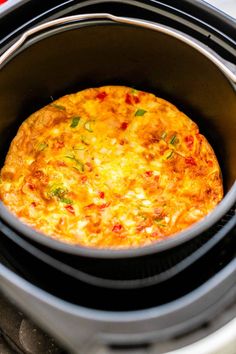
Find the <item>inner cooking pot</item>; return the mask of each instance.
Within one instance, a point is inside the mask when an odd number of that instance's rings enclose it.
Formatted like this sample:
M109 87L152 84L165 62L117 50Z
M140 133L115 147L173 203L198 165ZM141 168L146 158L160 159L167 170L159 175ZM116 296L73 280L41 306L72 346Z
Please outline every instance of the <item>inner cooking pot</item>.
M90 264L89 269L93 273L94 266L93 259L97 259L96 274L105 269L106 276L111 277L114 272L105 261L118 262L118 269L123 268L122 274L127 273L127 265L123 261L138 259L135 263L135 277L138 277L137 265L144 267L140 259L152 255L152 261L158 259L160 253L179 249L204 234L214 225L229 211L236 199L236 187L235 183L236 169L235 139L236 133L236 98L233 74L227 75L230 71L222 64L217 56L185 36L161 26L150 25L146 22L121 19L102 14L99 19L86 16L81 21L61 19L52 25L44 26L21 39L19 43L9 51L8 57L2 61L2 67L0 73L0 137L1 164L2 166L10 143L22 122L32 113L57 98L86 88L107 85L124 85L150 92L171 102L198 124L201 133L205 135L216 153L223 175L225 197L212 213L203 220L177 235L153 245L127 250L101 250L65 244L44 236L24 225L8 212L2 203L0 207L1 218L10 229L14 229L22 237L35 244L40 248L56 257L64 257L68 263L68 254L73 258L73 262L78 267Z

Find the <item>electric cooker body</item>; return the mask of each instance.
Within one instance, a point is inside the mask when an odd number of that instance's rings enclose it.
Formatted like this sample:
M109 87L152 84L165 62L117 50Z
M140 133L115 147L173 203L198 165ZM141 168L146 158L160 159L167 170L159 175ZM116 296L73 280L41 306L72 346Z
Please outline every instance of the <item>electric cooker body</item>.
M1 53L5 52L23 32L47 21L80 14L92 13L100 14L97 19L84 18L82 22L68 21L43 30L29 37L2 69L0 75L0 106L5 115L1 119L1 149L3 157L20 123L32 112L56 98L79 89L107 84L123 84L152 92L173 102L196 121L214 148L222 168L225 192L231 194L231 201L225 207L225 211L202 235L199 242L186 248L181 257L182 245L178 245L179 257L168 252L169 263L156 254L151 257L145 254L137 257L115 258L116 268L107 266L107 259L93 257L92 263L81 257L52 248L48 250L45 244L35 242L4 218L0 221L1 235L1 253L6 265L0 267L1 285L3 290L37 321L72 351L91 352L101 350L129 349L158 350L162 352L182 346L185 338L190 338L188 333L208 324L208 333L213 332L215 316L227 313L221 325L234 318L234 311L225 311L235 302L236 254L234 189L236 162L235 147L236 113L235 82L226 74L235 72L235 28L232 20L213 10L203 3L193 4L189 1L138 1L68 1L63 3L56 1L46 4L23 1L13 12L10 8L4 13L1 22ZM185 36L218 59L227 69L223 72L207 58L189 45L163 33L117 21L102 15L104 13L111 13L116 16L147 21ZM199 339L205 332L200 330L195 337ZM104 277L113 282L104 282ZM125 267L129 275L125 277Z

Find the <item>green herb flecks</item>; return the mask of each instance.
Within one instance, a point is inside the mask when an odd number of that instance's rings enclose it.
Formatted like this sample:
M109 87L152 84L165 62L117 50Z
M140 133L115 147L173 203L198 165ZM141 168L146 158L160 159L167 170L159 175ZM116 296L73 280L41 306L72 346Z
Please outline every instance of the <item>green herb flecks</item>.
M72 118L70 127L73 128L77 127L80 120L80 117L78 116L76 116Z
M135 112L135 116L143 116L147 111L143 109L139 109Z
M43 142L39 144L38 147L38 151L44 151L48 146L48 144L44 142Z
M71 204L69 205L73 204L73 201L71 199L62 197L61 199L60 197L60 202L67 204Z
M147 220L147 216L142 214L138 215L144 220Z
M167 132L165 131L161 134L161 137L164 141L167 136Z
M86 140L86 139L82 134L81 139L81 141L84 145L89 146L89 144Z
M81 146L74 146L73 149L75 151L81 151L85 150L85 147Z
M93 132L93 128L94 120L88 120L90 121L86 121L84 125L84 127L87 131L92 132Z
M84 173L84 165L80 164L82 165L73 166L74 169L82 173L83 171Z
M57 188L53 188L50 193L51 196L55 196L59 198L59 199L63 197L65 197L63 196L67 193L67 189L60 187L55 187Z
M66 109L64 106L53 103L52 102L51 106L57 109L65 111L63 110L67 110Z
M49 196L57 197L60 202L67 204L73 204L73 201L71 199L67 198L66 199L66 194L68 193L67 189L60 187L56 187L54 188L53 188L49 194L51 195Z
M73 168L76 168L78 171L83 172L84 172L84 164L80 161L74 156L70 156L69 155L65 156L65 157L71 160L76 162L76 166Z
M169 143L173 145L175 145L178 141L177 137L175 136L177 135L173 135L170 140Z
M163 223L164 219L165 218L158 218L154 219L154 221L157 225L162 227L166 227L167 225Z
M171 150L166 157L166 160L170 159L172 156L174 152L175 151Z

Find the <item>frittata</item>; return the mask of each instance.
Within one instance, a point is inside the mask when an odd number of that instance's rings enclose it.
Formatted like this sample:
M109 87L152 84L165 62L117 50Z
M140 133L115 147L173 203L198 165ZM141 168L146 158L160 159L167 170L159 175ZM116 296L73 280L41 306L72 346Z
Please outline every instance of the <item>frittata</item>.
M200 134L197 125L170 103L149 93L122 86L106 86L104 87L86 89L77 93L64 96L36 112L24 121L12 142L1 172L0 199L20 220L41 233L63 242L97 248L121 248L138 247L162 240L188 227L206 216L219 203L223 196L222 180L219 165L213 150L204 136Z

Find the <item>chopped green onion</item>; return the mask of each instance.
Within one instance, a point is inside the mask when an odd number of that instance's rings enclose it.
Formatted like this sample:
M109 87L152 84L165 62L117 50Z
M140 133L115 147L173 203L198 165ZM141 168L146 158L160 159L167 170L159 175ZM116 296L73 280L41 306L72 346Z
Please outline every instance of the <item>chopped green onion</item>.
M139 109L135 112L135 116L143 116L147 111L143 109Z
M60 110L65 110L65 107L64 106L53 103L52 102L51 106Z
M131 92L133 95L138 93L138 90L134 89L132 89Z
M93 132L92 125L93 122L94 124L94 120L90 120L86 122L85 121L84 127L87 131L92 132Z
M89 146L89 145L86 141L85 137L82 135L81 138L81 142L86 145Z
M42 151L46 149L48 147L48 143L47 145L44 141L43 143L40 143L38 147L38 151Z
M78 151L86 150L85 149L85 147L75 146L74 145L73 150Z
M167 136L167 132L164 131L161 136L162 139L164 140Z
M76 159L77 164L77 168L80 172L84 172L84 164L77 160Z
M146 218L148 217L144 215L140 215L140 217L144 220L148 219Z
M62 197L61 196L60 200L62 203L69 204L73 204L73 201L71 199Z
M77 166L73 166L74 169L80 172L84 172L84 166L81 162L80 166L79 163Z
M73 116L70 127L73 128L77 127L78 124L80 120L80 117L78 116L74 117Z
M166 157L166 159L170 159L172 156L174 152L172 149L170 152Z
M73 160L75 159L75 156L73 155L69 155L70 154L69 150L67 153L69 154L67 155L65 155L65 157L70 159Z
M68 192L67 189L61 187L57 187L53 189L52 189L50 193L50 196L53 196L58 198L60 202L67 204L73 204L73 201L70 199L65 197L65 196Z
M51 196L55 196L59 198L60 200L67 192L67 190L63 188L59 187L56 188L51 190L50 194Z
M158 226L165 227L168 225L164 224L163 225L164 218L156 218L154 221Z
M68 192L67 189L60 187L56 187L56 188L54 187L49 194L50 196L57 197L60 202L67 204L73 204L73 201L70 199L65 197L65 196Z
M75 168L81 172L85 171L84 170L84 164L75 157L73 156L64 156L67 158L72 160L76 162L77 166L75 167L73 168Z
M157 223L162 222L164 218L162 217L160 218L156 218L154 219L155 223Z
M177 142L177 138L176 135L173 135L169 143L173 145Z

